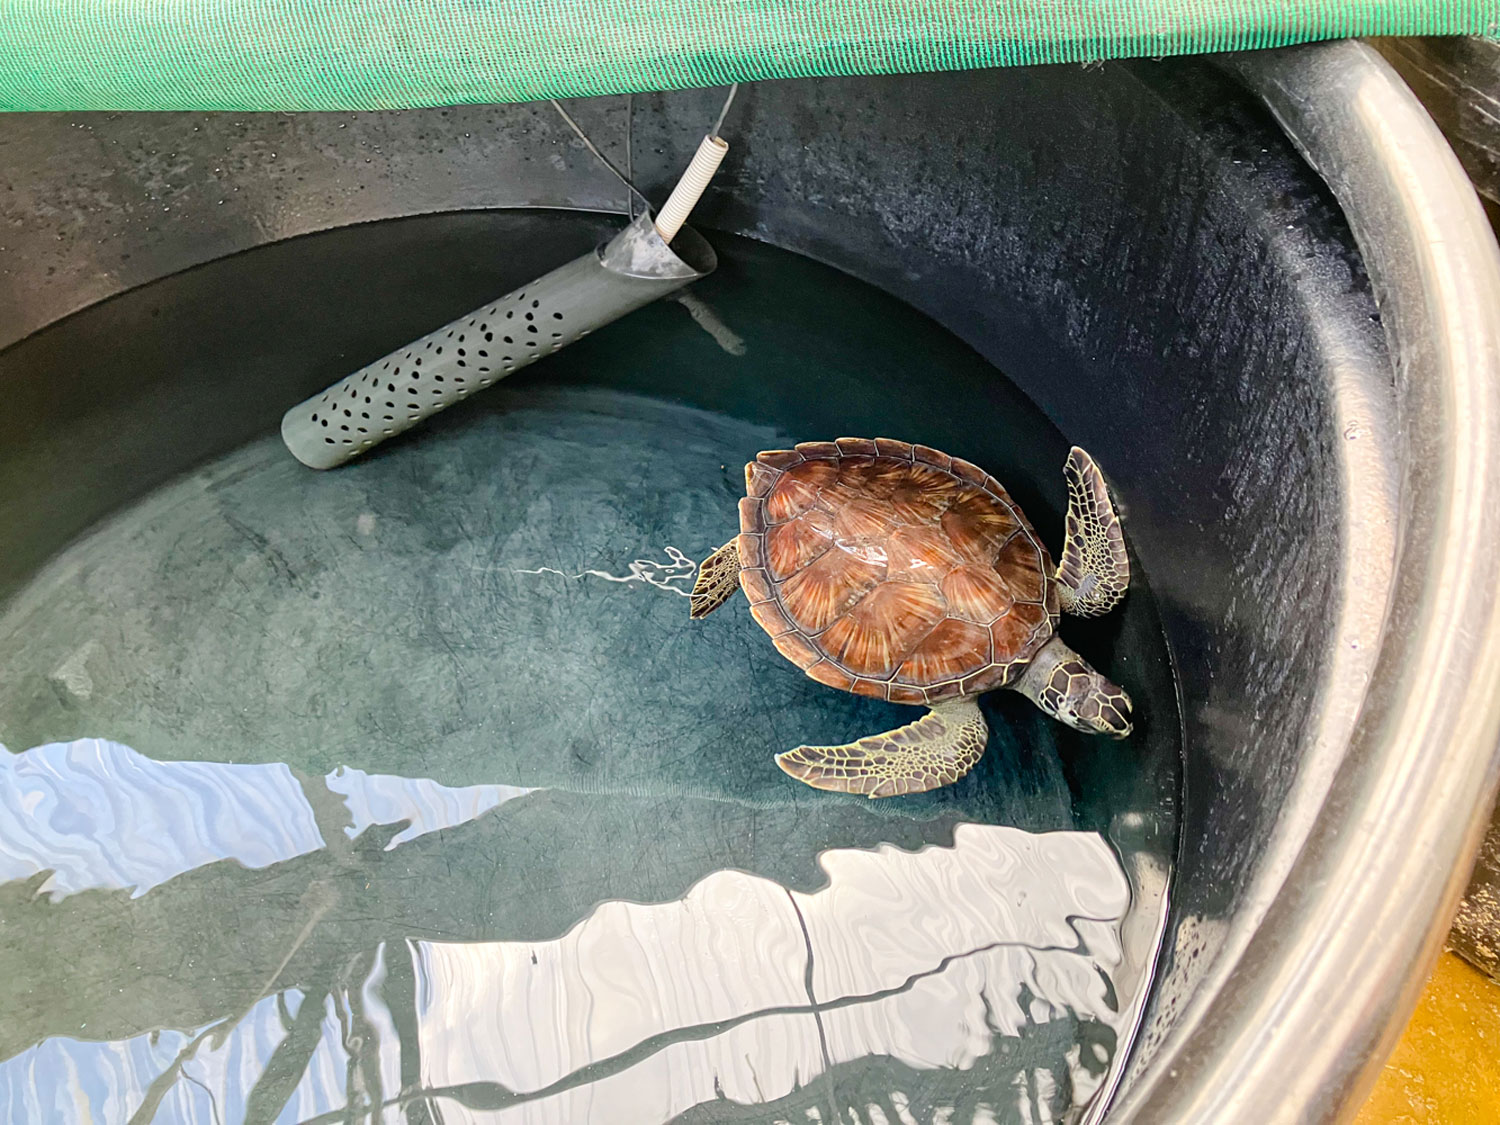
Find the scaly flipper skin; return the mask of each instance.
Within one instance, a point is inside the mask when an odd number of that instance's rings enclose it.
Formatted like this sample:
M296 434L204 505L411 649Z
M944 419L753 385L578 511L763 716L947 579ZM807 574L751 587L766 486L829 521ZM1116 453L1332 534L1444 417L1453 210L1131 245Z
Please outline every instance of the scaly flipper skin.
M702 563L690 599L690 619L700 619L719 607L735 592L740 589L739 578L741 567L738 553L736 537L717 550Z
M1064 469L1069 495L1064 548L1056 573L1060 606L1064 613L1082 617L1095 617L1111 611L1124 597L1129 584L1130 572L1121 525L1110 501L1107 486L1097 465L1084 450L1072 447Z
M923 792L955 782L969 772L984 753L988 737L987 725L974 699L962 698L939 704L923 718L899 728L840 746L802 746L777 756L776 761L787 774L817 789L864 794L874 798Z

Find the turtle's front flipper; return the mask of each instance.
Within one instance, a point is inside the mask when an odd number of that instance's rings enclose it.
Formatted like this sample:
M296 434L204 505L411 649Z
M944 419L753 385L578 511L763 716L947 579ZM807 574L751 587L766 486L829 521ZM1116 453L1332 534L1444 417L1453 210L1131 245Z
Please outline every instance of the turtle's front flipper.
M818 789L865 794L872 798L923 792L955 782L969 772L982 756L988 739L988 727L977 704L971 698L938 704L925 717L896 729L840 746L803 746L776 756L777 764L791 776Z
M1124 596L1129 583L1129 566L1121 525L1111 503L1103 476L1091 457L1079 447L1072 447L1064 471L1069 493L1065 543L1056 574L1061 610L1080 617L1099 616L1111 610Z
M717 550L702 563L690 597L690 619L698 619L704 617L720 606L739 588L740 564L736 537Z

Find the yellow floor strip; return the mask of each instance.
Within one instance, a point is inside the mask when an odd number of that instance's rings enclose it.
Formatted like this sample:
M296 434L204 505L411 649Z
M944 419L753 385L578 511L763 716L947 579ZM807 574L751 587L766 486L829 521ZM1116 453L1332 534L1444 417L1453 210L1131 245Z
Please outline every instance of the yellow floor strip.
M1378 1083L1356 1120L1356 1125L1497 1125L1500 1121L1500 987L1452 953L1444 952L1427 984L1418 1006L1399 1043L1380 1076Z

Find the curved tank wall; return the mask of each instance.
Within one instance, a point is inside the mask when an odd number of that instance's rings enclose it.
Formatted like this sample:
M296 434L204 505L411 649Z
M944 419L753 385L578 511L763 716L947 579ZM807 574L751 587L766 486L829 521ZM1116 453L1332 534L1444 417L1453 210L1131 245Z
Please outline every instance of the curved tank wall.
M1256 97L1211 63L1184 60L888 79L770 83L742 89L731 124L732 155L693 221L808 255L881 287L934 317L1013 378L1061 429L1107 464L1159 605L1181 692L1185 762L1184 810L1164 950L1133 1066L1143 1073L1191 996L1221 983L1289 868L1340 762L1377 654L1396 553L1397 447L1387 349L1368 276L1340 208ZM624 194L544 105L355 115L44 115L0 121L9 191L0 194L8 268L0 277L0 343L8 344L106 296L234 251L333 226L432 211L538 207L624 211ZM78 465L74 479L28 477L28 430L6 450L0 522L19 531L0 571L1 597L84 527L195 461L228 450L273 426L284 403L233 411L208 428L189 411L162 404L155 429ZM709 92L579 102L576 116L612 157L631 166L647 193L660 197L714 115L719 95ZM85 413L80 404L37 401L37 418L64 428ZM1149 839L1162 828L1146 816L1116 828Z

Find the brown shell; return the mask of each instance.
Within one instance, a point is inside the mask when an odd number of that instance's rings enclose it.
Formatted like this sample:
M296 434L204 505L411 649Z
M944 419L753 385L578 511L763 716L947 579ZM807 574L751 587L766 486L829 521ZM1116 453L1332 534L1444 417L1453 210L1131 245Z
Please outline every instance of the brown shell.
M746 469L747 498L741 501L741 582L756 618L783 654L820 682L862 695L914 704L987 691L1009 682L1053 632L1058 612L1051 557L1002 485L974 465L923 446L883 439L842 438L762 453Z

